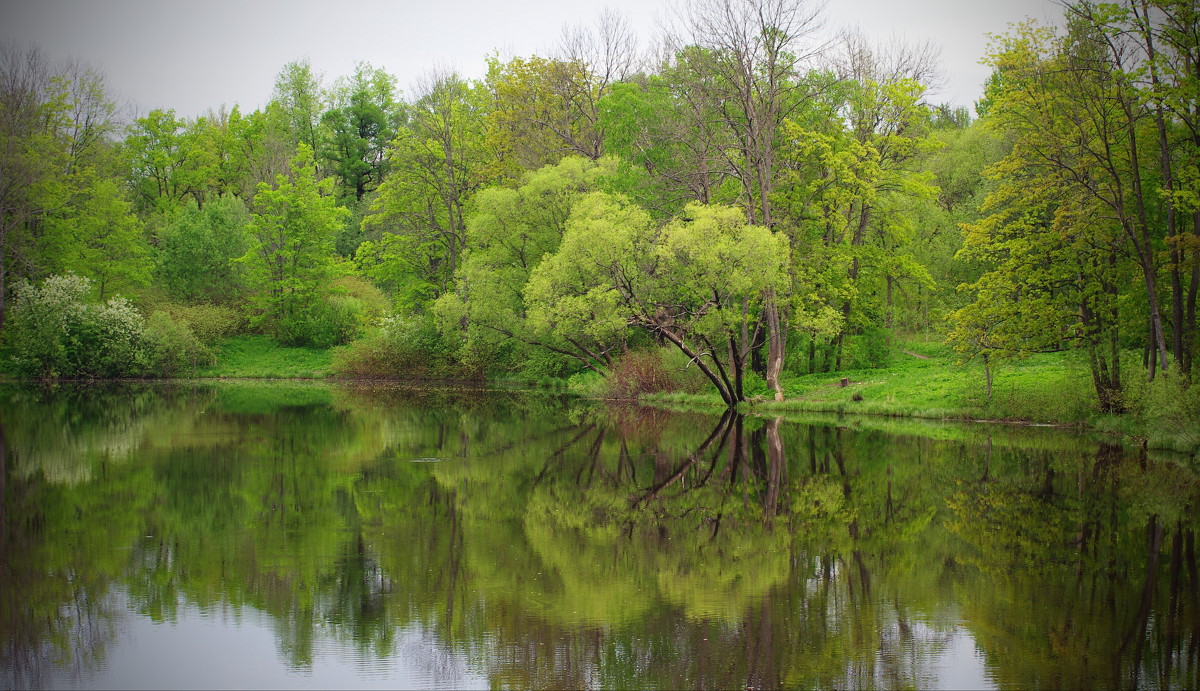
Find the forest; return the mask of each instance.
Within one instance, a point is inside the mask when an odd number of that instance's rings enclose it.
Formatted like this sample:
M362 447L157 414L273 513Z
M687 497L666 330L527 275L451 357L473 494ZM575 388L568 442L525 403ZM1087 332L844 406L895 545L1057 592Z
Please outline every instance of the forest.
M1064 3L1061 27L1027 22L995 29L984 57L992 72L973 110L930 102L941 77L936 45L876 42L854 31L829 39L818 5L804 0L706 0L688 4L647 48L620 15L606 11L590 26L568 27L546 56L486 57L486 77L476 80L435 68L405 93L387 70L367 63L329 81L305 59L285 63L263 108L220 107L192 119L161 108L133 118L117 107L100 67L55 59L32 46L0 46L0 338L6 376L35 379L190 376L238 339L333 351L337 376L367 378L564 380L595 396L684 389L729 406L790 398L789 382L809 374L880 368L910 339L946 343L957 367L977 367L989 401L995 368L1047 353L1064 358L1096 413L1121 413L1152 399L1200 422L1200 393L1188 380L1198 350L1196 306L1200 283L1200 10L1189 0Z

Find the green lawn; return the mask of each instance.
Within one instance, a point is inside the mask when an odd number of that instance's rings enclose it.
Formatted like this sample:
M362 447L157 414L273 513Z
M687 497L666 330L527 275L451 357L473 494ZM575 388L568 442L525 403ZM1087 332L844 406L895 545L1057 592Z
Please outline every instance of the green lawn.
M333 356L338 348L318 349L281 346L268 336L254 335L229 338L216 349L216 362L213 366L199 368L195 375L199 377L230 378L271 378L320 379L330 375Z
M888 368L800 376L784 379L785 402L761 402L763 408L787 408L942 418L1015 419L1048 423L1077 423L1087 421L1095 409L1095 397L1087 370L1064 354L1047 354L993 364L993 387L991 401L987 399L983 366L978 362L961 364L949 349L940 344L898 344ZM847 386L840 386L843 378L850 380Z
M925 342L896 342L889 367L784 377L785 401L777 402L764 397L754 397L749 408L755 411L841 412L912 417L1003 420L1021 420L1044 423L1084 423L1095 413L1095 398L1089 374L1082 364L1063 354L1047 354L993 364L993 390L991 402L986 399L984 370L980 362L960 364L956 355L944 344ZM721 404L716 395L688 396L674 393L646 397L648 402L672 403ZM849 379L848 385L841 386L842 379Z

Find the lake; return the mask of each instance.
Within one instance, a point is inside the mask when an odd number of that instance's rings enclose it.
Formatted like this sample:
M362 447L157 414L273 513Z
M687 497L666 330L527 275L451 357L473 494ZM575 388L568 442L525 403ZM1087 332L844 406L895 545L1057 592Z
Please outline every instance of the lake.
M0 387L0 533L0 686L71 688L765 688L1200 688L1200 609L1195 548L1200 479L1193 461L1056 429L818 416L792 420L619 407L537 392L254 382L63 387L54 391Z

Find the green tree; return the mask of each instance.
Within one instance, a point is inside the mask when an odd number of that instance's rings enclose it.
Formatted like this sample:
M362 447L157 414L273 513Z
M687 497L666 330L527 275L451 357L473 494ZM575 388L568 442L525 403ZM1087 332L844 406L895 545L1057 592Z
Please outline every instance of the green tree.
M54 219L50 224L58 234L69 238L68 253L62 257L62 269L76 272L93 280L100 301L121 290L150 284L152 264L149 247L143 235L143 224L132 212L132 206L125 198L117 180L93 177L78 197L69 212Z
M245 254L247 242L246 228L250 219L245 205L237 197L228 196L211 201L202 208L192 205L185 207L178 219L163 230L155 274L171 297L185 301L228 304L241 294L242 282L240 267L233 261Z
M559 164L524 174L520 187L492 187L479 191L473 201L474 212L466 225L471 241L456 277L455 290L439 297L436 307L444 322L457 329L461 324L465 333L465 345L471 359L490 359L499 348L512 339L574 357L597 371L609 364L608 349L612 344L590 346L572 337L558 339L535 336L528 325L524 289L534 268L559 248L573 204L584 194L596 190L602 178L612 172L618 164L610 157L599 161L574 156L565 158Z
M367 193L378 187L386 172L386 149L395 134L395 114L396 108L395 77L366 63L359 63L352 78L338 81L331 93L333 106L321 116L321 122L328 133L321 154L340 181L339 195L358 204Z
M313 154L306 144L301 144L296 157L292 160L290 176L279 175L273 187L261 185L254 201L259 211L252 214L248 228L249 248L239 261L246 267L246 280L252 292L252 324L259 325L285 342L306 342L309 323L317 314L332 276L333 239L348 212L340 207L329 193L331 181L317 181L313 163Z
M534 269L524 293L534 331L565 338L583 338L603 344L619 340L628 326L637 326L676 345L708 378L728 406L744 400L743 372L754 338L751 332L771 290L778 290L787 279L787 238L746 222L744 214L732 207L690 204L678 218L658 227L646 212L623 199L602 193L592 193L575 204L560 248Z
M406 278L392 278L409 285L411 293L432 297L447 290L459 265L466 242L467 205L472 195L488 181L486 169L493 159L485 145L483 125L487 104L483 86L465 81L456 74L430 75L420 88L420 97L406 108L406 123L398 132L389 152L391 171L389 178L382 184L362 225L368 241L358 251L359 262L370 266L395 266Z

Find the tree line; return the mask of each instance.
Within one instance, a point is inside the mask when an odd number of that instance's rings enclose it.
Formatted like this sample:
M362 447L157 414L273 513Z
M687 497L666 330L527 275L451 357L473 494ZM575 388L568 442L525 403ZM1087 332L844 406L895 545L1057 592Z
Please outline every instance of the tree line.
M88 278L92 300L126 294L167 333L213 332L212 313L295 345L353 344L359 354L401 349L454 364L454 371L564 375L587 369L606 374L629 349L667 345L732 406L755 387L782 399L784 375L883 364L893 333L940 332L967 358L993 359L1068 349L1085 355L1102 409L1120 410L1122 385L1139 351L1146 375L1189 371L1196 346L1195 302L1200 282L1200 132L1196 132L1200 71L1197 10L1184 0L1065 5L1065 30L1026 22L992 38L987 59L993 70L974 112L930 102L940 79L936 46L872 41L853 31L828 39L818 5L804 0L705 0L680 9L651 50L639 50L633 30L619 15L605 12L592 26L569 27L547 56L490 57L482 80L434 69L403 95L393 75L366 62L328 84L303 59L283 66L267 106L249 113L236 106L188 119L160 109L124 124L99 72L73 63L58 68L36 50L2 49L3 187L0 191L0 325L11 335L9 312L42 299L41 281L70 272ZM393 370L414 359L392 357Z

